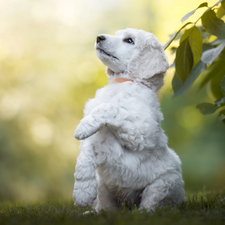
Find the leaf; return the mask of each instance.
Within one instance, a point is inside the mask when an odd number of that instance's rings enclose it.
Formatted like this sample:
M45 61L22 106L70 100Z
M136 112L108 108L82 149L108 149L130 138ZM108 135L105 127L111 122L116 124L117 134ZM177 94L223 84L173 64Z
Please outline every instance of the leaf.
M189 39L187 37L185 40L180 43L180 45L177 50L176 54L175 65L177 76L180 80L184 82L186 80L190 73L193 66L193 56L191 48L189 43Z
M201 60L205 63L212 64L213 61L217 58L224 48L225 46L225 40L223 40L223 41L218 47L205 51L202 55Z
M221 5L225 11L225 1L223 0L221 3Z
M213 10L209 9L209 10L205 12L201 18L203 27L207 30L206 31L213 35L217 36L219 38L225 39L225 26L224 21L218 18Z
M219 4L220 3L225 0L221 0L217 2L214 6L218 6Z
M210 35L203 27L204 26L197 26L201 32L203 37L203 39L208 39Z
M219 106L223 105L225 102L225 97L223 98L222 98L216 101L215 102L216 105Z
M213 75L210 81L210 85L211 91L213 95L216 99L220 99L224 97L224 95L221 89L221 86L220 85L223 78L225 74L225 58L221 58L223 59L223 64L221 63L222 64L220 68L217 68L217 69Z
M194 66L198 63L201 58L202 54L202 36L200 30L195 26L194 25L192 32L190 34L189 39L189 43L193 54L194 62Z
M175 98L175 93L179 92L179 91L182 87L183 86L183 82L182 81L178 79L176 72L175 71L172 81L172 87L174 94L173 98L174 96Z
M225 74L224 77L222 79L221 84L220 82L221 90L223 93L225 97Z
M169 41L165 44L163 48L164 48L165 51L168 47L177 36L181 30L185 27L190 24L194 24L191 22L189 22L187 23L180 28L177 32L177 33L174 34Z
M222 18L225 14L225 8L224 8L221 6L220 6L216 14L216 15L218 18ZM223 2L222 1L222 3L223 3Z
M170 48L171 54L174 54L176 52L177 48L178 47L172 47Z
M209 44L213 45L217 45L225 42L225 40L223 39L217 39L215 40Z
M214 48L212 44L210 43L203 43L203 52L205 52L207 50Z
M217 109L218 107L216 105L209 103L201 103L196 106L199 110L200 110L202 114L207 115L205 114L210 114L214 113Z
M184 16L183 17L181 20L182 23L190 17L190 16L194 14L197 9L204 7L208 7L208 3L207 2L203 2L205 3L200 4L197 8L191 11Z
M225 117L225 108L223 111L222 109L219 113L219 116L224 115Z
M201 32L198 27L194 26L193 27L185 31L185 32L182 36L180 40L180 43L187 38L189 38L189 43L193 54L194 62L194 66L198 63L201 58L202 54L202 36Z
M173 97L175 97L179 95L184 94L191 86L201 73L201 72L205 70L205 66L207 65L201 61L200 60L192 70L190 74L183 84L177 77L175 73L174 77L172 81L172 84L174 95Z
M214 61L211 66L206 69L202 74L201 76L204 77L204 78L199 87L199 89L200 89L206 85L213 77L218 75L222 77L225 72L225 62L224 64L225 59L223 58L218 58L218 60Z
M175 62L174 62L168 67L172 68L175 68Z

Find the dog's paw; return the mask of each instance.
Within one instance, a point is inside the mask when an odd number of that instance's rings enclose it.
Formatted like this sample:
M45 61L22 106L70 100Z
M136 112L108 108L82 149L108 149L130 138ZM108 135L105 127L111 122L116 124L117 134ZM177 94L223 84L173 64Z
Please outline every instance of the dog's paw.
M85 119L82 119L80 123L77 127L74 133L74 137L79 140L81 140L85 139L89 137L95 133L100 129L100 127L96 122L95 120L94 122L92 118L92 120L88 120L88 118L83 118Z

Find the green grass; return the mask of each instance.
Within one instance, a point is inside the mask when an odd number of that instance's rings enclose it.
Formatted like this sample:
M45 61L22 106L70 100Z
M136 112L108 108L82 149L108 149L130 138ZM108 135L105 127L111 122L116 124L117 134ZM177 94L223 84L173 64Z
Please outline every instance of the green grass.
M36 224L51 224L58 225L56 224L65 225L69 224L90 225L98 225L102 224L113 225L111 224L120 225L133 224L137 225L154 224L161 225L180 224L184 225L207 224L212 225L221 224L225 224L225 189L224 191L211 193L201 192L200 193L187 196L187 201L179 207L173 209L171 208L158 209L153 213L149 213L145 211L140 211L136 209L130 210L127 209L111 211L103 211L98 214L96 213L92 213L85 215L81 214L89 209L80 208L74 206L72 201L53 201L28 205L24 204L0 204L0 225L9 224L15 225L20 224L26 225L29 224L35 225Z

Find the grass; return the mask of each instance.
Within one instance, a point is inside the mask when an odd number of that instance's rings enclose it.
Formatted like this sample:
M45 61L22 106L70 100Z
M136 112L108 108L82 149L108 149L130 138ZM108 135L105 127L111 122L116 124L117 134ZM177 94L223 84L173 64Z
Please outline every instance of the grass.
M98 214L96 213L92 213L84 215L82 213L89 209L86 209L74 206L72 201L53 201L28 205L24 204L16 204L10 203L0 204L0 225L8 224L13 225L21 224L26 225L30 224L34 225L39 224L46 225L56 224L65 225L75 224L84 225L99 225L104 224L111 225L115 224L116 225L143 225L148 224L155 225L153 224L161 225L180 224L185 225L206 224L210 225L225 224L225 190L220 192L209 192L211 193L202 192L187 196L187 201L178 207L173 209L169 207L162 209L157 209L153 214L152 212L140 211L134 208L132 211L125 208L123 210L107 211L102 211Z

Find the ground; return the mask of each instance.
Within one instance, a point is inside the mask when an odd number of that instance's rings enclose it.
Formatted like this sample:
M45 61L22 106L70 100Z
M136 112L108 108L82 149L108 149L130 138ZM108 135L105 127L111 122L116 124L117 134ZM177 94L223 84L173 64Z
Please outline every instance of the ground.
M34 225L38 224L47 225L56 224L65 225L74 224L85 225L99 225L103 224L112 225L127 225L125 224L134 225L132 224L138 225L153 224L161 225L180 224L185 225L206 224L210 225L225 224L225 190L218 192L200 192L196 194L191 194L187 195L187 201L180 206L174 209L170 208L158 209L154 212L139 211L135 207L131 210L126 209L111 211L103 211L98 214L94 213L83 215L83 214L88 208L75 207L72 201L50 201L45 203L27 204L4 203L0 203L0 224L3 225L7 224L11 225L11 224L15 225L20 224L26 225L30 224Z

